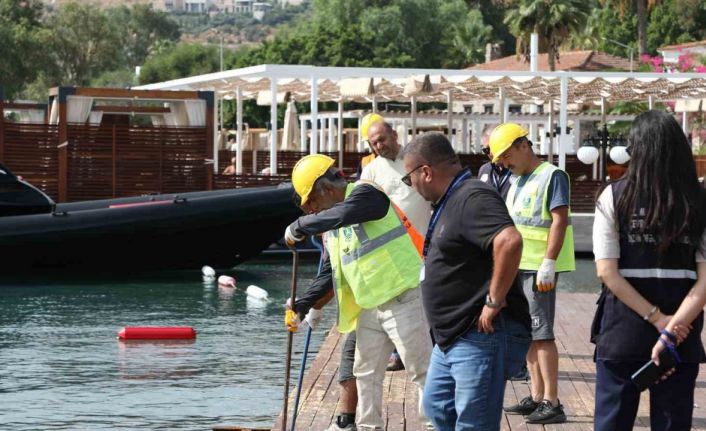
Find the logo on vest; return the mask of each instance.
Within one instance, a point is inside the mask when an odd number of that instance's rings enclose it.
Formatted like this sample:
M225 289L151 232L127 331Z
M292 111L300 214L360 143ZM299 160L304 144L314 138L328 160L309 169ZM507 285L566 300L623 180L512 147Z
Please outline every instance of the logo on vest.
M524 208L529 208L531 203L531 197L529 196L525 196L524 198L523 196L522 204Z
M351 240L353 235L353 231L351 227L349 226L345 226L347 227L343 227L342 232L343 230L343 235L346 240Z

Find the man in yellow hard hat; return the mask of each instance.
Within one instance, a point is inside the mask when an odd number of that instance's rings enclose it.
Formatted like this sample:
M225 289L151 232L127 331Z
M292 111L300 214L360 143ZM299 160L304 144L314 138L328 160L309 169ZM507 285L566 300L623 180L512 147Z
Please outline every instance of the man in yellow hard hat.
M499 161L519 177L509 189L506 203L510 214L523 239L523 248L519 274L524 292L529 302L532 322L532 341L527 357L528 368L531 379L531 395L521 400L519 404L505 408L506 413L527 415L527 423L543 424L564 422L566 417L558 398L557 388L558 378L558 355L553 329L556 299L555 288L559 273L575 270L573 235L570 219L570 188L568 174L553 165L541 161L534 152L526 130L514 123L505 123L496 127L491 134L489 144L494 163Z
M382 385L389 356L395 346L406 366L407 373L420 390L423 388L431 349L428 327L423 317L418 286L421 263L421 237L404 215L376 185L364 181L348 184L340 171L333 168L334 160L326 156L317 154L304 157L295 165L292 175L293 186L303 205L311 212L292 223L285 231L285 240L291 245L309 236L323 233L327 256L321 273L313 283L330 285L335 289L338 306L338 329L343 333L356 332L357 341L353 371L359 387L367 389L358 391L357 429L380 430L385 427L382 416ZM289 327L296 326L297 320L289 311L287 320ZM298 299L295 307L300 315L307 312Z
M377 157L378 153L370 142L368 136L368 131L371 125L380 122L384 122L384 118L380 115L376 113L369 113L361 119L361 139L367 142L372 154L364 156L361 160L356 173L356 177L359 179L363 169Z

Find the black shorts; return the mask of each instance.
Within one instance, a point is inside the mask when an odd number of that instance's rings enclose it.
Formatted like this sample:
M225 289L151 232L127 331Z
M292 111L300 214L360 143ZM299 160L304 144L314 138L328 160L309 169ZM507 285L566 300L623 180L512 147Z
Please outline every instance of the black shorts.
M345 339L341 346L341 355L339 369L339 383L355 378L353 371L354 360L355 356L356 338L356 334L354 330L353 332L347 334Z

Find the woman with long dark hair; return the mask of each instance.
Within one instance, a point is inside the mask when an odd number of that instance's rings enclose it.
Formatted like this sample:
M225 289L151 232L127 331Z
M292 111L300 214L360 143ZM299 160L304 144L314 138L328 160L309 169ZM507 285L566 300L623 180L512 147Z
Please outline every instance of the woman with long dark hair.
M706 302L706 193L698 181L693 157L687 138L674 118L665 112L652 110L640 114L634 121L629 134L627 149L632 158L625 176L604 188L598 199L593 230L593 244L598 276L604 284L592 328L592 340L596 345L595 357L597 374L596 386L595 431L631 430L638 410L640 392L629 377L651 359L659 362L659 355L666 349L677 363L674 369L665 374L659 384L650 385L650 421L652 430L691 430L694 390L699 366L706 358L700 336L703 325L703 308Z

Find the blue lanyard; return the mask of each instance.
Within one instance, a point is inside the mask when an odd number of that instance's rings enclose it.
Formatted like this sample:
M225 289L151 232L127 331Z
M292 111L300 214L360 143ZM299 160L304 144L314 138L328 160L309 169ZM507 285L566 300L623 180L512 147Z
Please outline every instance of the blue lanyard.
M500 181L500 183L498 183L498 175L494 168L491 167L491 175L495 188L500 192L505 184L509 179L511 175L511 173L509 170L505 170L502 175Z
M457 177L450 186L438 205L434 209L428 228L425 239L423 249L423 257L426 258L435 226L441 214L448 199L456 189L461 185L462 181L470 177L472 173L467 169L463 174Z

